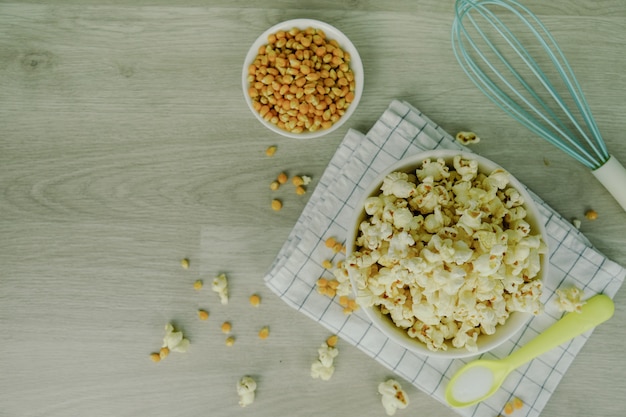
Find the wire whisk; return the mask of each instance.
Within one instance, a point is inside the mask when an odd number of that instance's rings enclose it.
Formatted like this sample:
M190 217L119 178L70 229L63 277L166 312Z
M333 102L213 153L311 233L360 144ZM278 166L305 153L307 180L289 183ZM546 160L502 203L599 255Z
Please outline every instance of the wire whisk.
M569 64L554 38L540 20L528 8L513 0L457 0L455 6L456 14L452 29L452 44L454 53L463 70L479 89L498 106L528 129L589 168L597 179L601 182L626 211L626 169L609 153L580 86Z

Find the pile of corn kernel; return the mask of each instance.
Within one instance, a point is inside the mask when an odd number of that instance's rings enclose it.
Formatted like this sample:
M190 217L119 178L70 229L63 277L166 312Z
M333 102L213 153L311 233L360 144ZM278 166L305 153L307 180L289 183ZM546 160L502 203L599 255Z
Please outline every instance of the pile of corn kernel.
M307 191L306 186L312 181L311 177L304 175L295 175L291 178L291 182L294 187L295 194L300 195L305 195ZM289 175L283 171L281 171L274 180L271 181L269 188L273 191L278 191L281 187L289 182ZM271 202L271 208L275 211L280 211L283 207L283 201L278 198L273 198ZM271 157L275 155L277 151L277 146L273 145L267 148L265 152L267 156Z

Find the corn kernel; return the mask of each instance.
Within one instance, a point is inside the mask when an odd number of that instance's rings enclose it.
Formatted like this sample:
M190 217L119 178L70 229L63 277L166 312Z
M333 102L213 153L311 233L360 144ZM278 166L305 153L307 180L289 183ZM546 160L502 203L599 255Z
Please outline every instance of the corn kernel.
M326 239L325 243L326 247L331 248L333 248L336 244L337 243L335 238L334 237L330 237Z
M317 281L317 285L320 287L326 287L328 284L328 280L325 278L319 278Z
M337 280L329 280L328 283L328 287L329 287L336 290L339 286L339 281Z
M181 260L181 267L184 269L188 269L190 265L190 263L189 259L185 258Z
M329 337L328 337L326 341L327 346L331 347L335 347L338 341L338 337L337 335L333 335Z
M226 346L230 346L229 347L233 346L235 342L235 338L231 336L229 336L225 341Z
M508 415L513 413L514 409L512 402L507 402L504 407L504 413Z
M259 338L264 339L266 339L269 335L269 328L266 326L260 330L258 334Z
M287 173L282 172L278 175L277 180L280 184L284 184L287 182L288 178L286 174Z
M520 409L523 408L524 404L522 400L520 398L516 397L512 400L513 407L516 409Z
M200 290L203 286L203 281L201 280L196 280L193 285L194 289L196 290Z
M298 186L295 191L297 195L302 195L306 194L306 189L302 186Z
M326 269L331 269L332 267L332 262L329 260L325 260L322 262L322 266Z
M274 191L278 190L280 187L280 183L278 181L274 181L270 183L270 189Z
M165 347L162 347L159 352L160 359L162 359L166 358L169 354L169 348Z
M302 186L304 183L304 181L302 177L300 176L294 176L292 179L292 181L293 185L298 186Z
M282 209L282 203L280 200L276 199L275 199L271 201L271 206L274 211L278 211Z
M335 243L335 244L332 248L332 249L335 253L339 253L339 252L343 251L344 248L342 244L340 243Z
M160 362L161 358L160 354L155 352L153 353L151 353L150 356L151 360L156 363Z
M596 220L598 217L598 213L594 210L589 210L585 213L585 217L589 220Z
M231 324L228 322L224 322L221 327L221 331L226 334L230 333L232 328Z
M266 150L266 155L268 156L272 156L276 153L277 147L278 146L269 146Z
M339 304L343 307L348 307L348 297L346 296L340 296L339 299Z
M198 310L198 316L200 319L201 320L207 320L209 317L209 313L207 311L203 310Z
M258 294L254 294L250 296L249 301L251 305L255 307L259 306L261 301L260 296L256 295Z

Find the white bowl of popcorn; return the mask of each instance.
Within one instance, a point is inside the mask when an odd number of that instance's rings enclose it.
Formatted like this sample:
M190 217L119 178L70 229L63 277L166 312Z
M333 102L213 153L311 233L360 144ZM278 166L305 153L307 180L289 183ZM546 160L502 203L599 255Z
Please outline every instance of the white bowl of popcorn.
M244 62L242 74L242 84L245 100L252 112L261 123L274 132L284 136L301 139L316 138L330 133L342 126L355 111L363 92L364 76L362 62L355 46L340 30L324 22L311 19L293 19L276 24L261 34L251 46Z
M437 150L418 154L400 161L386 170L364 192L364 196L358 206L347 239L347 253L345 265L358 303L377 327L390 338L411 351L424 355L451 358L474 356L495 348L518 332L532 316L542 312L541 291L547 265L547 250L543 218L525 187L507 172L491 161L477 155L458 151Z

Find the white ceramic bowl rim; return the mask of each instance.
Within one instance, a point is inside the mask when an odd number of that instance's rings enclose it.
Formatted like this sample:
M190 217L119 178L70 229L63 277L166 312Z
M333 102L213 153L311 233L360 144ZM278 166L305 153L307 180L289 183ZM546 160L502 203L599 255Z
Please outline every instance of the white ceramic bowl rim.
M429 349L420 340L409 337L406 331L394 325L390 318L382 314L378 308L364 308L366 315L380 331L392 340L408 350L421 355L451 359L475 356L479 355L495 348L511 338L520 331L533 316L529 313L512 312L505 324L498 326L495 334L478 336L478 351L472 352L464 348L455 348L451 346L445 351L433 351ZM428 158L434 159L443 158L449 162L454 156L459 155L466 159L472 159L479 162L479 171L489 173L500 166L488 159L473 153L454 150L434 150L421 152L403 159L397 162L386 169L365 189L353 216L346 242L347 254L353 253L359 224L364 216L363 209L365 199L379 192L383 180L387 174L396 171L408 172L418 167L422 161ZM527 220L536 234L540 234L547 245L545 225L542 216L525 186L509 173L509 186L518 190L525 200L524 206L527 211ZM547 256L541 256L541 270L537 279L545 280L548 265Z
M338 129L349 119L356 109L360 101L362 95L364 82L364 74L362 62L359 54L355 46L345 34L335 27L327 23L313 19L302 18L284 21L274 25L261 34L251 46L245 58L242 73L242 85L244 97L248 106L257 119L265 126L274 132L284 136L300 139L308 139L320 137L328 134ZM282 129L272 123L265 121L257 111L253 108L252 101L248 94L249 85L248 80L248 67L254 60L258 53L258 49L263 45L267 44L268 36L280 30L289 30L295 27L301 29L312 27L317 29L321 29L325 32L328 39L336 40L344 50L350 53L351 58L350 67L354 75L356 87L354 99L342 117L328 129L321 129L314 132L292 133Z

